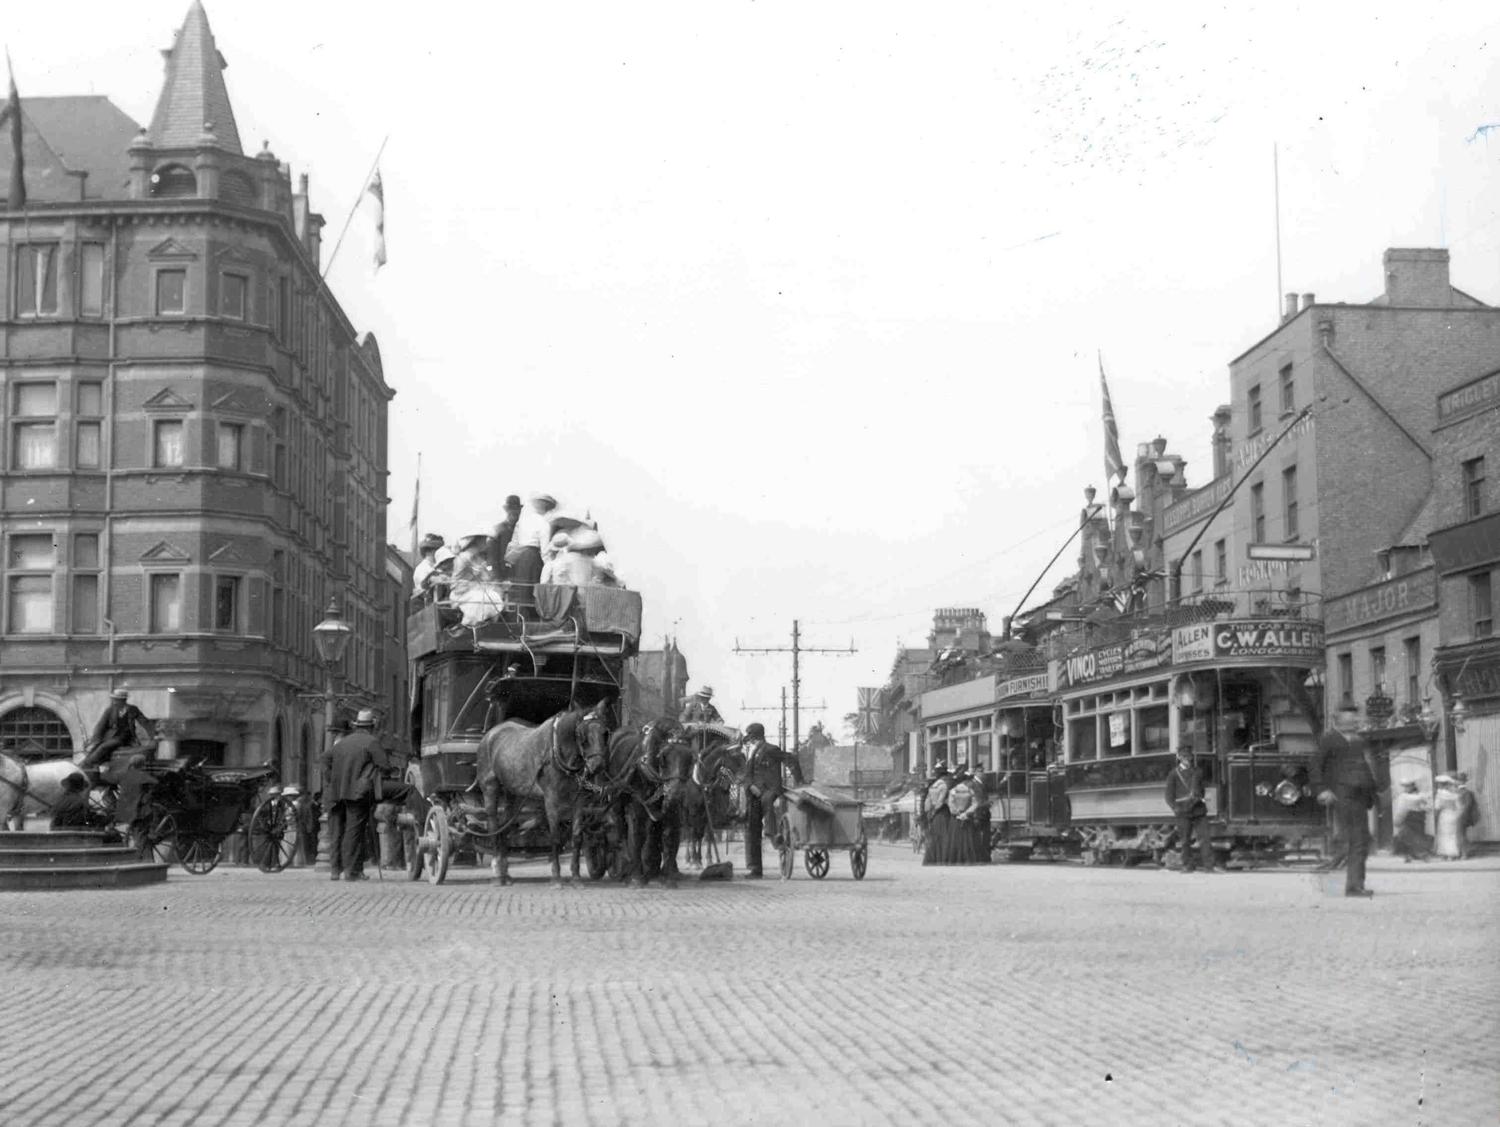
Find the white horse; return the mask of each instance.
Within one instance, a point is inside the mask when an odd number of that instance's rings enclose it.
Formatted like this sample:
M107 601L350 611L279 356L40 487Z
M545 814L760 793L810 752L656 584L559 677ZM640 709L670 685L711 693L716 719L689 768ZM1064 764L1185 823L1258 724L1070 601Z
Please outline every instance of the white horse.
M27 815L48 815L65 792L64 780L72 776L79 776L87 787L88 776L69 759L62 758L42 760L30 764L0 751L0 830L23 830Z

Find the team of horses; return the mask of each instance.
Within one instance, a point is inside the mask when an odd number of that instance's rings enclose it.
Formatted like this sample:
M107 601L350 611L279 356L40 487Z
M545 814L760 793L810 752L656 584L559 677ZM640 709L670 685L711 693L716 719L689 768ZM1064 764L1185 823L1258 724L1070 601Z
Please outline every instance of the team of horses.
M599 833L599 821L623 858L618 875L639 887L656 878L673 887L680 876L676 857L687 829L687 863L702 865L702 842L709 828L728 824L729 795L743 758L730 734L711 728L685 729L667 718L610 731L607 705L565 711L537 725L510 719L490 728L480 740L477 757L477 785L483 796L488 842L493 845L493 872L501 885L510 884L508 835L511 829L540 804L546 823L553 884L562 884L561 856L565 843L571 846L570 879L578 880L586 830Z
M479 742L476 783L482 795L495 876L501 884L510 884L508 836L517 823L540 808L546 823L553 884L561 884L561 854L565 843L571 846L570 878L578 880L585 831L599 832L599 822L621 860L616 873L638 887L657 879L671 887L681 877L676 856L686 840L685 864L702 868L704 838L730 825L736 804L734 798L744 757L730 731L712 727L684 727L667 718L611 731L607 705L570 709L536 725L513 719L490 728ZM85 774L68 759L29 764L0 751L0 829L22 829L27 815L46 814L62 793L64 776Z

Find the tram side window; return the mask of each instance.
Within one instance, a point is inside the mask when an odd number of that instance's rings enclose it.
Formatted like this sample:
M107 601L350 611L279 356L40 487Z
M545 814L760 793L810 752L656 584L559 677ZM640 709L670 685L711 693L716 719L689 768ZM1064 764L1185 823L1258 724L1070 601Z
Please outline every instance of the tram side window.
M1069 750L1072 761L1093 760L1098 757L1097 740L1097 717L1087 716L1069 720Z
M422 738L424 742L438 741L443 737L445 713L444 703L446 696L444 688L448 680L449 670L445 667L430 670L423 679L422 698Z
M1141 709L1137 715L1141 742L1137 753L1143 755L1165 753L1171 751L1168 705L1162 705Z
M488 660L463 662L454 672L453 686L450 698L453 717L452 727L455 734L482 734L489 701L487 696L482 690L482 686L491 669Z

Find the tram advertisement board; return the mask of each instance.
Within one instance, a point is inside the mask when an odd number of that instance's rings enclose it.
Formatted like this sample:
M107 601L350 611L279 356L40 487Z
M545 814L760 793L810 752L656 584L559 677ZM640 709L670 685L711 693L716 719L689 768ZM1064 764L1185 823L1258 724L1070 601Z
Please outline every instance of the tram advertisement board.
M1212 623L1215 656L1223 658L1240 657L1267 657L1304 659L1314 662L1322 662L1324 642L1321 624L1280 620L1247 620Z

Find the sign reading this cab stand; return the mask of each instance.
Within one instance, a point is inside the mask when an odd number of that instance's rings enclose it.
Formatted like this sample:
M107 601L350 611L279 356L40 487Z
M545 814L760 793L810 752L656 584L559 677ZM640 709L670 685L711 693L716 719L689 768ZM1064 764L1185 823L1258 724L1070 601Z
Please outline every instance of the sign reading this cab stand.
M1303 661L1319 665L1323 659L1324 643L1322 625L1305 621L1274 620L1237 620L1197 623L1173 629L1172 659L1174 666L1222 658L1262 658Z

